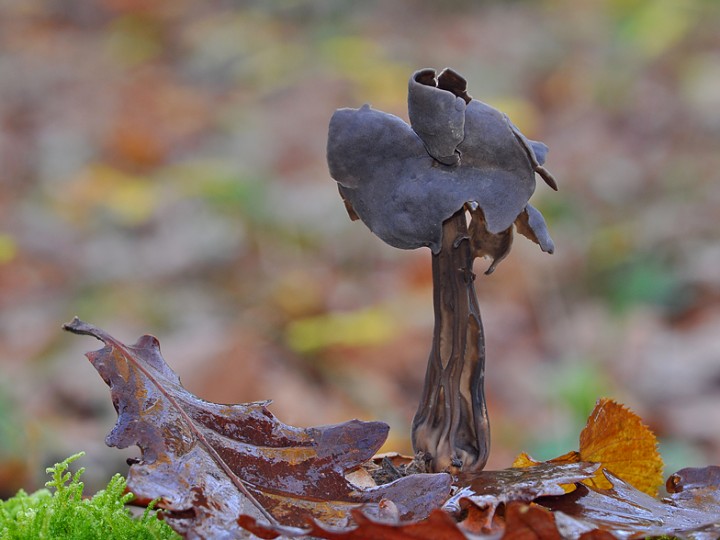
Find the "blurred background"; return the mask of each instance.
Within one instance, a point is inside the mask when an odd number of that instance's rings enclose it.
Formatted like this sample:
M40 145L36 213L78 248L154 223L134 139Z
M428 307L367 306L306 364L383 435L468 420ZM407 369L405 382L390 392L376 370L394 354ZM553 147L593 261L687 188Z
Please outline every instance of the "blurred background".
M77 315L130 344L146 332L159 337L165 357L188 389L206 400L232 403L273 398L271 409L285 423L307 427L357 418L385 420L392 428L385 449L410 453L409 428L420 394L433 326L429 250L394 250L347 216L325 162L327 124L335 108L368 104L406 119L406 81L416 68L452 66L467 78L471 95L505 111L527 136L546 142L551 150L546 164L561 185L557 194L540 182L532 203L544 213L558 250L550 257L522 237L492 277L479 276L476 283L487 336L486 390L494 435L489 468L507 467L521 450L543 460L576 448L578 435L597 398L608 395L635 409L659 436L668 475L682 466L720 464L720 5L713 0L365 1L284 1L4 0L0 6L0 482L3 495L43 485L44 467L83 449L89 487L95 490L139 451L108 449L103 443L116 418L107 388L83 355L101 343L62 332L59 325ZM477 261L479 275L488 261Z

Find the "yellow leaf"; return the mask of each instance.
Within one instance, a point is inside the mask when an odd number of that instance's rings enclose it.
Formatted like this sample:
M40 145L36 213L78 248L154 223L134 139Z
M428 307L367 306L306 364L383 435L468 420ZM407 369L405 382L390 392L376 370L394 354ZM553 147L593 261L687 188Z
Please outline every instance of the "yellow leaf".
M597 403L580 435L579 451L572 451L548 461L547 463L593 462L602 464L594 477L583 482L587 485L599 489L610 489L612 486L602 473L604 468L639 490L652 496L657 496L658 488L662 482L663 462L657 449L656 437L637 415L621 404L607 398L601 398ZM522 468L541 464L525 453L521 453L514 461L512 467ZM569 486L564 486L567 492L572 491Z
M299 319L289 323L286 332L286 339L289 346L298 353L307 353L317 351L328 347L339 346L354 347L376 345L386 343L397 334L399 325L389 312L380 308L370 308L352 312L340 313L331 313Z
M558 464L577 463L581 461L592 461L590 460L582 459L579 452L575 451L570 451L570 452L549 460L544 463L554 463ZM525 468L543 463L536 460L524 452L516 458L511 467L516 468Z
M600 471L604 468L641 491L655 497L662 482L663 463L657 448L656 437L637 415L621 404L606 398L599 400L589 418L586 426L580 434L580 461L600 462L602 466L594 478L585 483L600 489L608 489L612 486Z
M8 234L0 233L0 264L8 263L12 261L16 258L18 251L18 247L13 237Z
M517 456L511 466L513 468L524 468L540 464L540 462L534 459L527 453L523 452Z
M516 457L511 467L514 468L522 468L531 467L543 463L536 460L526 453L524 452ZM576 451L572 451L550 460L545 463L554 463L559 464L576 463L582 461L580 458L580 454ZM565 493L570 493L575 490L575 484L564 484L560 486L564 489Z

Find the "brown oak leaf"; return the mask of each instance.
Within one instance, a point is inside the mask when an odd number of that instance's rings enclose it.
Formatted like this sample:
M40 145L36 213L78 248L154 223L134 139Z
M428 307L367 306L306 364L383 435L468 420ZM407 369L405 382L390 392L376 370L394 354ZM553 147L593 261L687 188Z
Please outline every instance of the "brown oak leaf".
M313 519L333 527L345 527L352 523L351 510L361 507L371 516L380 516L380 501L391 501L402 520L423 519L449 496L451 480L448 474L414 475L373 489L363 489L351 483L345 476L373 456L385 440L389 427L384 423L353 420L342 424L305 428L291 427L277 420L266 407L268 402L226 405L204 401L183 388L178 377L161 357L158 339L145 335L133 345L125 345L102 330L77 319L63 326L70 332L92 336L103 342L106 347L86 355L111 390L112 401L118 413L117 423L106 439L107 445L122 448L138 445L143 457L131 463L128 478L128 488L139 497L149 499L160 498L166 521L181 534L197 538L235 538L247 535L235 522L242 513L275 525L299 526Z

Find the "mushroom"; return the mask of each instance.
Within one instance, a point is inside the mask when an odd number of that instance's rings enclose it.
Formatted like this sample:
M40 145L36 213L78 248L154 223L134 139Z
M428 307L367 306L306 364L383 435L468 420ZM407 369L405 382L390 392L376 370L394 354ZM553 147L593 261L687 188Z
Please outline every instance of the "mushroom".
M491 263L485 274L492 273L511 248L514 228L551 254L555 249L541 213L527 203L535 188L535 172L553 189L558 189L552 176L543 166L548 149L544 144L527 139L501 111L468 96L466 80L449 67L436 76L434 69L423 69L410 76L408 99L410 126L400 118L365 105L358 109L337 109L330 122L327 155L329 168L352 220L361 219L373 233L390 245L404 250L428 246L432 253L433 300L435 319L433 338L422 396L412 427L412 446L431 471L469 472L481 470L488 459L490 434L483 387L485 355L483 331L474 283L473 262L476 257L490 257Z

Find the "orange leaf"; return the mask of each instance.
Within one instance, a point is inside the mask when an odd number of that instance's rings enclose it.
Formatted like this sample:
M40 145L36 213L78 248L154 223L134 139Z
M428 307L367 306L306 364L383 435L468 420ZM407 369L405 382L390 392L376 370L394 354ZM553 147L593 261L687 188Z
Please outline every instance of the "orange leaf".
M597 403L589 418L586 426L580 434L580 443L579 456L582 461L598 462L603 465L594 478L584 481L587 485L600 489L608 489L612 487L601 471L604 468L641 491L653 496L657 496L658 488L662 483L663 462L657 449L657 438L637 415L624 406L610 399L602 398Z
M523 452L516 458L511 467L516 468L526 468L541 464L542 462L537 461L528 454ZM563 464L574 463L578 463L581 461L580 454L576 451L572 451L547 461L546 463ZM575 490L575 484L562 484L561 486L566 493L570 493Z
M602 465L591 479L582 480L586 485L599 489L610 489L612 486L602 473L603 469L608 470L640 491L655 497L662 482L663 462L657 450L657 441L655 436L639 417L623 405L607 398L601 398L597 403L580 435L579 452L572 451L546 462L549 463L564 463L589 462L598 463ZM521 453L514 461L512 467L520 468L529 467L540 463L525 453ZM567 487L566 492L573 491Z
M578 451L570 451L570 452L549 460L545 463L567 464L565 463L577 463L583 461L590 461L592 460L583 459ZM514 468L523 468L541 464L542 463L536 460L523 451L518 457L516 457L511 467Z
M535 505L528 505L518 502L510 502L506 508L505 516L506 522L506 530L503 536L503 540L561 540L562 537L557 527L553 514L545 508Z
M521 454L516 457L511 466L513 468L526 468L532 466L537 465L541 463L533 458L528 454L526 452L522 452Z

